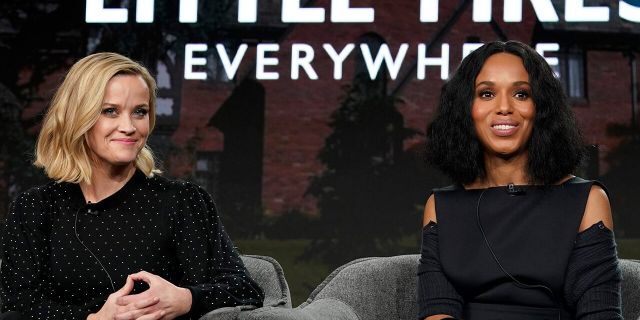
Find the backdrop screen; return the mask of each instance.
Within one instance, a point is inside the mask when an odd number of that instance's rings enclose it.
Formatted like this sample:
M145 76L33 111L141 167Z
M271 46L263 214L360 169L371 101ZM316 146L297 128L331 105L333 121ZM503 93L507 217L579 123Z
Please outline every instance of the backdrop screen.
M640 199L636 182L640 181L640 156L638 56L640 45L640 1L632 0L595 1L561 0L530 1L346 0L234 0L199 1L108 0L64 1L3 0L0 4L0 220L5 220L11 201L22 191L47 182L44 172L32 166L34 147L44 113L70 65L86 55L103 51L118 52L144 64L158 81L157 123L149 142L166 176L196 182L214 196L229 234L242 252L276 257L284 267L297 304L335 267L359 257L419 253L423 206L432 189L452 184L448 178L424 162L425 129L434 116L442 86L464 57L484 43L496 40L517 40L533 46L547 61L562 84L588 146L588 158L575 175L604 182L610 194L620 257L640 259Z

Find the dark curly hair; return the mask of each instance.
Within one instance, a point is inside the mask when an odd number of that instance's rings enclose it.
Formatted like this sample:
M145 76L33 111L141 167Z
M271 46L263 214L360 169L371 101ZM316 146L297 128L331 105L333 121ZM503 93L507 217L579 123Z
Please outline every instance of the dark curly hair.
M508 53L520 57L528 74L536 111L532 134L528 143L528 176L531 184L553 184L574 171L581 163L585 155L585 149L582 137L559 80L555 78L552 70L544 59L532 48L520 42L514 41L496 41L484 45L473 52L464 59L451 79L443 85L436 116L427 129L426 160L451 177L457 183L466 184L486 176L482 147L478 139L471 116L471 108L474 95L475 80L483 65L490 56L497 53Z

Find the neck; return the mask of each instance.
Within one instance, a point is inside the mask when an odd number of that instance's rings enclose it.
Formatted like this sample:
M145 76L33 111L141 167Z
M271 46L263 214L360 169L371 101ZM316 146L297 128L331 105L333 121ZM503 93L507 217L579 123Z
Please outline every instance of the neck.
M96 203L112 195L122 188L131 178L134 174L136 169L134 164L123 166L111 166L107 167L99 166L92 167L91 185L81 181L80 186L86 202Z
M530 180L527 172L528 156L524 153L513 157L505 158L499 156L486 154L484 155L485 173L485 177L479 178L470 185L471 187L478 188L482 188L507 185L511 183L518 185L530 184Z

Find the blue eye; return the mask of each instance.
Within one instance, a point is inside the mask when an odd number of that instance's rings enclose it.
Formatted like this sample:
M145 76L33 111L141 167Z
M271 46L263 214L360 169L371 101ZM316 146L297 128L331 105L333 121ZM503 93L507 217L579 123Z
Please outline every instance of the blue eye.
M117 109L113 107L110 107L102 109L101 113L104 115L109 116L116 116L117 114Z
M134 112L133 111L134 116L141 118L146 116L149 112L150 111L146 108L139 107L141 108L136 108Z

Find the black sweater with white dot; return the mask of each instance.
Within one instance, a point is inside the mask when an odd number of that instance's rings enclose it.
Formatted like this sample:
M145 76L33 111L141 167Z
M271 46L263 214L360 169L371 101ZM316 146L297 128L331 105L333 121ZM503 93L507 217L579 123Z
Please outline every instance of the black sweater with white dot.
M205 313L216 308L240 305L261 306L264 293L249 276L238 254L222 226L213 201L206 191L192 183L173 181L157 176L149 178L138 171L119 191L98 203L86 204L78 184L52 182L25 192L12 203L3 240L1 278L3 311L19 311L26 319L84 319L101 308L109 294L123 286L128 275L143 270L158 275L178 286L189 288L193 298L191 311L180 319L196 319ZM137 287L134 292L142 290Z

